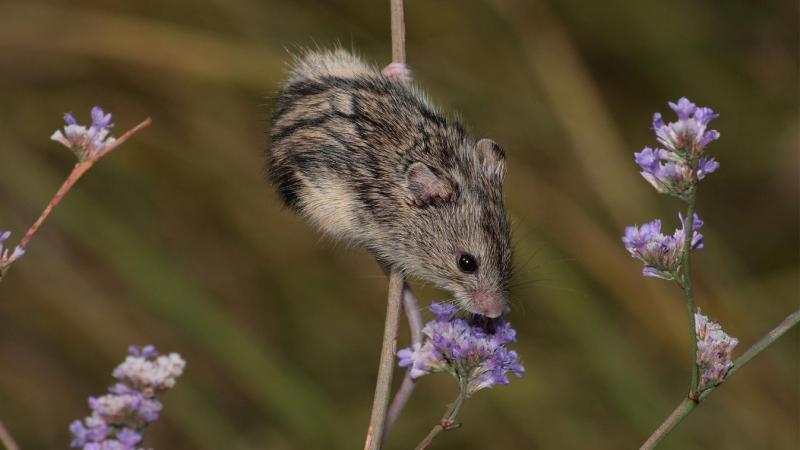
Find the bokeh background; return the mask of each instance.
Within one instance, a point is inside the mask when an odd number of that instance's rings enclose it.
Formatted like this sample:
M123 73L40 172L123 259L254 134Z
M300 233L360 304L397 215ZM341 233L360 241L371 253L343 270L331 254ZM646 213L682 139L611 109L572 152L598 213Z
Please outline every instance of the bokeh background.
M5 0L0 6L0 224L20 237L75 163L69 151L48 139L68 110L85 122L94 103L114 113L117 134L150 115L154 124L94 168L61 204L0 287L0 415L25 450L67 448L69 421L87 414L86 396L103 392L129 343L153 343L164 351L180 351L190 364L178 387L165 397L165 416L148 431L146 445L158 449L349 449L361 447L372 398L385 306L386 278L366 253L330 242L282 207L261 173L272 96L284 72L288 49L339 42L381 65L389 61L388 1L233 0L109 1ZM741 340L739 354L798 305L798 4L790 1L739 1L411 0L407 2L408 58L418 81L445 110L459 112L476 136L492 136L508 154L507 204L513 219L518 275L512 317L528 373L510 386L482 392L467 403L461 418L465 427L439 437L435 449L635 449L680 400L687 389L689 353L683 302L677 287L640 276L640 264L627 256L618 239L625 225L662 217L667 228L676 226L679 202L656 194L638 175L631 153L655 142L649 130L651 114L683 95L719 111L722 139L710 147L723 166L703 182L699 201L707 246L694 257L699 307ZM717 392L666 440L663 449L800 449L800 334L795 329ZM445 374L424 378L386 446L402 450L418 443L456 394L455 384ZM416 284L423 304L446 294Z

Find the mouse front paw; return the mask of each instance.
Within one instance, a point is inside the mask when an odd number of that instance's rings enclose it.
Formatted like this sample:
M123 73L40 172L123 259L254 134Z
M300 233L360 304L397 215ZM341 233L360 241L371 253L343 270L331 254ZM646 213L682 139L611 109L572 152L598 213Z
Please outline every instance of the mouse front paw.
M392 62L384 68L381 72L383 76L391 80L400 82L407 83L412 81L412 74L410 68L405 64L394 62Z

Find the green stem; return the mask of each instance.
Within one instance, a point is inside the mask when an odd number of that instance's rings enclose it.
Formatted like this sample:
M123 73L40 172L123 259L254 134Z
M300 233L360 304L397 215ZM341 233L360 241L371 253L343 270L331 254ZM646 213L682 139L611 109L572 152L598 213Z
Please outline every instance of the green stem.
M691 246L694 233L693 224L693 218L695 207L695 194L693 190L686 200L688 205L685 218L684 230L684 239L681 283L680 284L684 291L686 299L688 321L691 351L691 361L692 373L689 393L689 397L696 400L698 394L699 372L699 368L696 361L697 347L696 326L694 312L694 299L690 263Z
M685 398L670 415L647 440L640 448L640 450L646 450L654 448L665 437L686 417L720 385L717 385L706 390L694 400L690 398ZM800 322L800 310L797 310L785 318L779 325L764 336L734 361L734 365L725 376L726 382L733 374Z
M444 431L450 430L461 426L455 422L455 420L463 404L467 398L467 383L465 379L460 382L460 390L459 395L455 401L450 405L440 421L433 428L425 438L420 443L415 450L423 450L427 448L438 434Z

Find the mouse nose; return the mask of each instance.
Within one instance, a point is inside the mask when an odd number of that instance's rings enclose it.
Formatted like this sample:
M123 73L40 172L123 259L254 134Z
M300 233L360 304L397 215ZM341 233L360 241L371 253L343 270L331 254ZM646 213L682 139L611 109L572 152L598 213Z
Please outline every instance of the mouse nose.
M505 311L505 296L501 293L485 291L476 291L473 295L472 301L474 306L480 314L490 318L497 318Z

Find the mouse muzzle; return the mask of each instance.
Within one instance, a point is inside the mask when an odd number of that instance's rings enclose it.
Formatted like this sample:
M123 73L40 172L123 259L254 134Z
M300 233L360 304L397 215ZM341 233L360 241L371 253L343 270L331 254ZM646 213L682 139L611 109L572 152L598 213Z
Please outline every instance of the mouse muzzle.
M504 293L478 290L474 292L471 297L472 312L480 314L490 318L496 318L502 315L506 308L506 299Z

